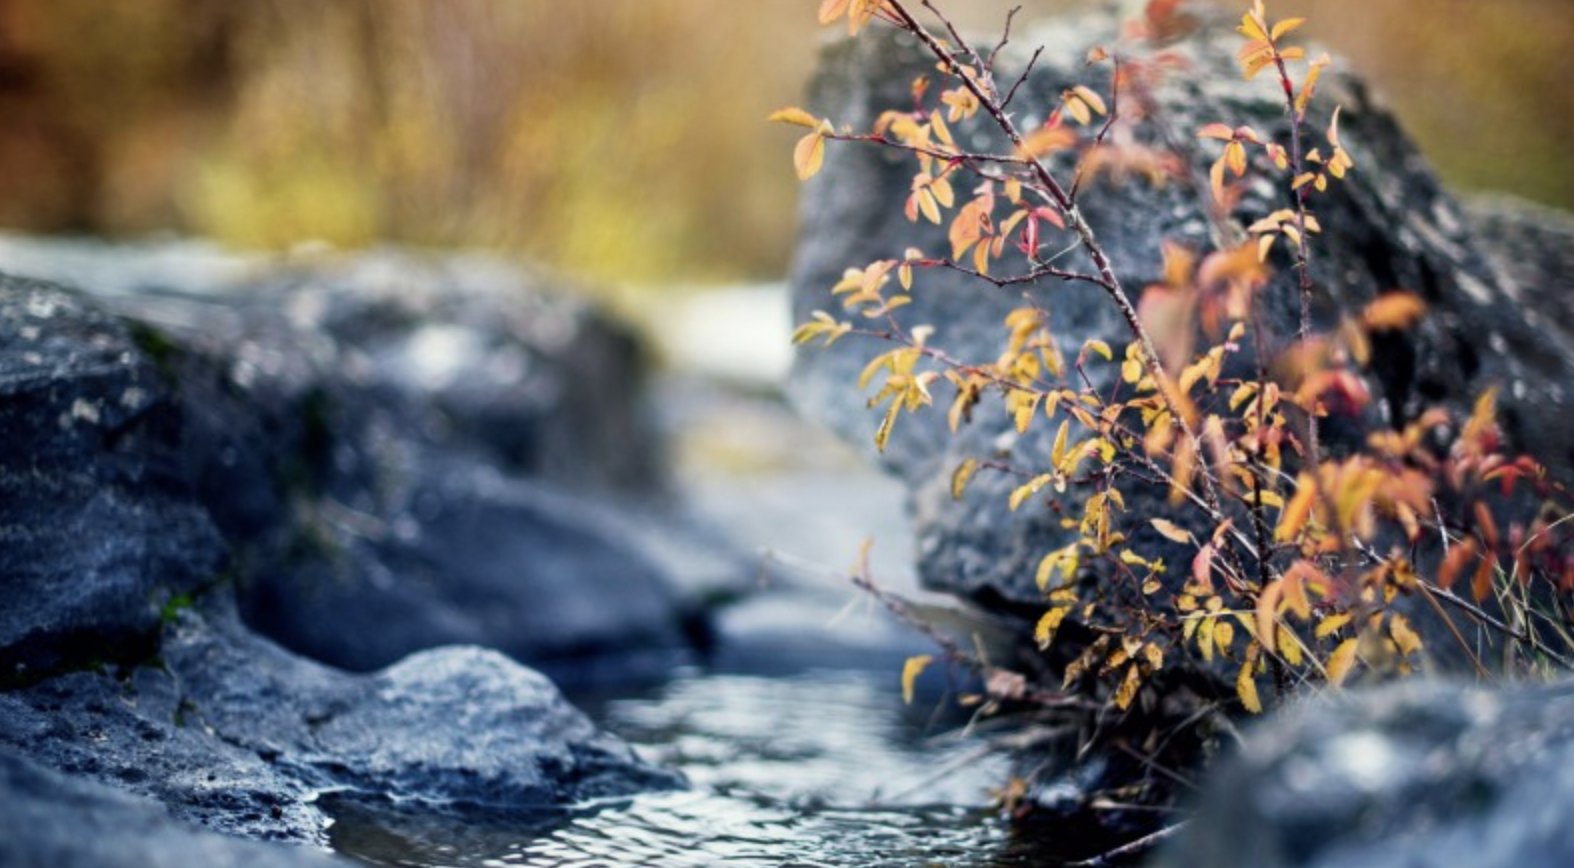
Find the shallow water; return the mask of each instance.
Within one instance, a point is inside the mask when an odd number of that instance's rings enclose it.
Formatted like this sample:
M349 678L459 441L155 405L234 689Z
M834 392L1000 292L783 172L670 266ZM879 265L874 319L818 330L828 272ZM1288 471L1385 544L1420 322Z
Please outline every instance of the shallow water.
M988 807L988 788L1006 779L1006 758L990 752L982 741L945 730L926 707L903 707L892 672L817 671L784 678L689 672L643 695L581 703L589 713L652 760L684 770L694 786L687 792L644 795L587 806L459 823L341 801L327 803L337 819L332 838L337 850L374 864L417 866L852 866L1007 866L1043 864L1031 857L1034 842L1016 839Z

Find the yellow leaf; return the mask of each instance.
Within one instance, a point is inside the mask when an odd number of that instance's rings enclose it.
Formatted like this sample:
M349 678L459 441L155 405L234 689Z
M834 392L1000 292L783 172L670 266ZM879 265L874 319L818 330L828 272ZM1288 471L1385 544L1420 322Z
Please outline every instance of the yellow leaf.
M1276 236L1272 234L1266 234L1259 237L1258 242L1257 254L1259 262L1266 262L1276 241Z
M1326 616L1319 623L1315 631L1315 638L1323 639L1334 634L1353 619L1350 613L1338 613Z
M1067 439L1069 431L1069 420L1063 420L1059 428L1053 445L1051 457L1051 464L1057 467L1060 466L1065 456Z
M932 655L925 654L909 657L904 663L901 678L901 687L904 704L911 704L914 693L914 685L917 678L930 664L933 660Z
M1356 654L1358 646L1358 640L1353 638L1343 641L1330 655L1325 666L1329 684L1337 686L1343 683L1356 661Z
M951 493L954 500L961 500L968 484L978 468L977 459L967 458L955 470L951 478Z
M796 107L787 107L774 112L768 117L768 121L786 123L806 127L812 129L816 128L820 125L820 121L803 109Z
M1293 632L1285 624L1280 624L1277 629L1276 638L1276 644L1285 662L1292 666L1300 666L1303 661L1301 647L1299 641Z
M933 191L929 187L915 192L919 209L925 218L937 225L943 221L938 201Z
M1045 556L1039 563L1036 574L1036 583L1040 590L1047 589L1049 581L1056 569L1060 570L1063 579L1069 581L1076 572L1079 562L1076 542Z
M1422 648L1422 640L1403 616L1395 614L1390 622L1389 627L1389 634L1403 656L1409 656Z
M1215 648L1213 635L1216 624L1216 619L1210 618L1205 618L1200 620L1195 631L1195 636L1199 650L1205 662L1212 662Z
M879 452L884 452L898 414L902 406L902 402L894 399L877 429L874 440Z
M1263 711L1252 670L1254 661L1253 656L1249 654L1247 662L1239 669L1236 680L1236 690L1243 707L1252 714L1259 714Z
M1068 608L1058 607L1050 609L1040 618L1035 627L1034 634L1035 642L1040 649L1047 649L1051 643L1055 633L1069 612Z
M1269 37L1254 12L1249 12L1243 15L1242 24L1236 29L1249 39L1257 41L1267 41Z
M807 180L819 172L823 164L825 149L825 142L822 133L817 131L805 136L799 140L794 151L794 164L799 180Z
M1114 703L1119 710L1126 710L1132 704L1141 686L1141 678L1138 665L1133 663L1126 670L1125 675L1114 696Z
M1234 628L1229 622L1220 620L1214 626L1212 633L1215 647L1220 655L1227 657L1233 643L1234 635Z
M1278 22L1273 28L1270 35L1272 40L1276 41L1285 35L1299 28L1304 24L1306 19L1302 18L1291 18Z
M1099 94L1086 86L1078 85L1073 90L1073 94L1099 115L1106 115L1108 111L1105 102Z
M1184 544L1192 541L1190 533L1171 522L1164 519L1155 518L1151 520L1152 526L1165 537L1175 542Z
M1035 494L1053 480L1053 476L1048 474L1037 476L1030 482L1019 487L1012 492L1008 501L1010 510L1014 511L1018 509L1022 503Z
M1143 649L1143 654L1152 671L1156 672L1162 669L1164 658L1163 650L1156 643L1148 642Z
M1112 360L1112 351L1110 347L1106 342L1096 339L1089 339L1084 345L1084 350L1091 350L1101 356L1106 360Z

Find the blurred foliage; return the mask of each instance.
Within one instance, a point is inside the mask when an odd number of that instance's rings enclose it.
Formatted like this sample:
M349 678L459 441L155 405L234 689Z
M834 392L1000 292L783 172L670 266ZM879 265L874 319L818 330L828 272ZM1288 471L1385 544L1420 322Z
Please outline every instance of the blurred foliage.
M162 228L211 235L238 245L276 247L316 238L351 247L381 238L419 244L481 246L522 253L595 278L635 283L774 277L783 271L793 238L795 182L784 155L792 133L763 122L770 109L798 101L819 40L811 0L663 0L567 4L533 0L0 0L0 209L0 225L37 231L139 234ZM1574 207L1574 180L1565 143L1574 138L1574 92L1565 87L1574 23L1566 0L1366 0L1359 23L1344 0L1298 0L1326 40L1374 78L1444 172L1456 184L1509 190L1550 203ZM961 3L970 25L993 26L1012 3L1002 0ZM1036 0L1029 13L1078 4L1073 0Z

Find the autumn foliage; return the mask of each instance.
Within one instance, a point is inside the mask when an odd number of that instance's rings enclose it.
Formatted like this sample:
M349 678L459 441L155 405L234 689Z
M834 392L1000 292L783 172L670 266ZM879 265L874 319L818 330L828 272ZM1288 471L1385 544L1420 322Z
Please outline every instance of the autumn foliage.
M1086 63L1109 69L1107 91L1081 84L1063 90L1041 124L1021 129L1012 105L1026 76L998 79L1000 51L970 47L937 9L900 0L824 0L818 16L855 34L870 26L893 26L916 36L935 60L934 73L911 83L912 104L886 110L867 131L850 129L796 107L771 117L805 129L792 158L802 180L821 171L828 146L861 145L902 151L913 161L912 183L900 207L908 220L946 227L947 250L903 249L849 268L831 291L842 305L798 326L795 342L830 344L852 333L886 341L850 388L868 390L876 445L883 450L905 414L945 412L953 432L966 425L981 401L1001 401L1020 432L1052 425L1047 454L968 458L954 469L951 494L959 499L978 473L1016 476L1008 508L1075 490L1080 513L1062 515L1068 543L1043 553L1035 575L1044 603L1031 640L1047 653L1075 623L1081 643L1063 652L1057 696L1079 693L1124 713L1163 673L1184 668L1223 676L1240 708L1259 713L1270 696L1413 672L1441 649L1478 672L1527 671L1568 661L1562 594L1574 586L1574 565L1563 529L1562 491L1533 460L1507 454L1490 389L1469 408L1435 408L1368 433L1363 444L1330 448L1319 435L1331 417L1356 417L1375 400L1362 373L1373 363L1374 341L1415 328L1427 311L1419 296L1398 288L1345 315L1334 330L1316 331L1309 311L1321 198L1360 168L1341 140L1339 109L1320 113L1314 95L1331 61L1294 43L1303 19L1273 19L1259 0L1240 18L1239 71L1282 96L1286 129L1278 136L1224 117L1197 130L1177 151L1138 143L1119 128L1142 117L1146 89L1180 68L1163 44L1195 24L1170 0L1153 0L1115 47L1090 47ZM1204 210L1237 230L1211 250L1165 241L1161 278L1132 294L1077 205L1095 176L1121 183L1163 184L1182 174L1195 157L1208 166ZM904 325L893 313L910 302L930 270L962 272L1026 299L1003 320L997 356L963 359L932 343L933 328ZM1130 340L1119 347L1094 338L1069 347L1050 329L1051 302L1034 289L1063 281L1096 285L1126 321ZM1266 341L1259 305L1278 261L1294 270L1300 311L1297 333ZM1284 193L1283 206L1265 215L1240 214L1242 184L1263 177ZM1131 486L1153 487L1174 507L1165 517L1128 510ZM1118 367L1117 389L1095 390L1086 372L1099 365ZM1171 548L1146 552L1131 543L1137 527L1154 530ZM983 128L1010 146L986 153L962 146ZM932 658L910 660L901 675L906 694ZM1069 156L1075 170L1059 177L1048 158ZM1511 650L1488 663L1486 648Z

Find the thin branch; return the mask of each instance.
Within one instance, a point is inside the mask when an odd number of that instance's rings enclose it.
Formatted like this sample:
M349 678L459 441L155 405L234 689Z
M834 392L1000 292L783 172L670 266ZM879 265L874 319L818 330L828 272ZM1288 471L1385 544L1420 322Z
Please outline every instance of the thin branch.
M1001 37L986 59L985 66L992 76L1000 52L1008 45L1015 17L1021 12L1023 7L1019 5L1009 10L1006 15Z
M1062 213L1080 239L1103 282L1105 289L1143 349L1145 368L1160 387L1159 393L1174 424L1204 464L1210 459L1201 442L1165 386L1171 382L1163 366L1157 348L1115 273L1110 260L1092 228L1066 190L1037 158L1025 155L1026 167ZM954 52L947 48L915 18L902 0L886 0L885 7L900 19L904 28L918 38L941 63L943 68L960 79L964 87L970 90L1019 153L1028 154L1023 135L1014 122L983 85L961 70L962 65ZM1210 474L1202 474L1204 498L1219 512L1219 498ZM922 0L923 4L941 18L950 31L955 29L927 0Z
M1181 821L1087 860L1066 863L1069 868L1106 868L1117 865L1125 864L1128 858L1148 852L1161 843L1173 837L1185 828L1191 821Z
M1020 88L1029 78L1044 50L1043 46L1039 46L1033 52L1021 73L1008 90L1001 102L1002 110L1006 109L1010 104Z

